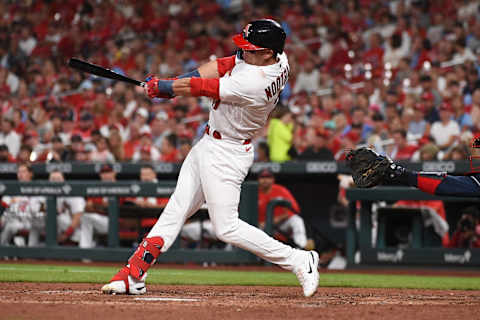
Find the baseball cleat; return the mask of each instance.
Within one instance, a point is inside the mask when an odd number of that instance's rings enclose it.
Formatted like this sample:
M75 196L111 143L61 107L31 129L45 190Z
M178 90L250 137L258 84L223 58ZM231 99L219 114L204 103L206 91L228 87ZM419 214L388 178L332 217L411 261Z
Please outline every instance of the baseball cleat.
M104 285L101 289L102 293L107 294L111 294L115 295L118 294L122 294L141 295L146 293L146 289L144 281L136 279L129 275L129 269L126 267L124 267L113 277L109 283Z
M319 256L316 251L303 251L304 259L293 269L293 273L297 276L297 278L302 286L304 295L307 297L314 295L317 289L319 282L319 271L318 273Z

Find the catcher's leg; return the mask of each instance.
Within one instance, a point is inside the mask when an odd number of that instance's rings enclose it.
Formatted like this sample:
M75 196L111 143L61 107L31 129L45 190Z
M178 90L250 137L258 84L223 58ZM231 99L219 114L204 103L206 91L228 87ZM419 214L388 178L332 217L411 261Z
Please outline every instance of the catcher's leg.
M204 202L204 199L199 179L196 161L196 152L195 146L191 153L188 155L181 168L176 188L164 210L155 225L130 258L127 264L109 281L111 282L102 287L102 292L107 293L122 294L126 293L131 294L144 294L146 290L144 282L147 276L148 269L153 265L160 254L166 251L172 245L185 221L199 209Z

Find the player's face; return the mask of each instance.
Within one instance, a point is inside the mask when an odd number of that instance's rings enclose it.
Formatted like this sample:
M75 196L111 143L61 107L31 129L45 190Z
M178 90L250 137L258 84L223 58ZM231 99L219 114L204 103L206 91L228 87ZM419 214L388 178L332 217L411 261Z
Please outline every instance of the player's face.
M49 181L50 180L52 182L64 182L64 178L62 174L63 173L57 172L52 172L50 175Z
M24 166L20 166L17 173L17 177L19 181L31 181L32 177L32 173Z
M268 49L264 49L266 50L243 50L243 58L248 64L257 65L266 65L269 60L273 55L273 54L272 50Z
M141 181L148 182L152 182L155 180L156 176L155 172L150 168L142 168L140 173L140 177Z
M107 181L114 182L116 177L116 173L113 171L107 171L109 172L104 172L100 174L101 180L103 181Z
M260 177L259 179L258 177L259 188L264 191L268 190L273 184L274 180L272 177Z

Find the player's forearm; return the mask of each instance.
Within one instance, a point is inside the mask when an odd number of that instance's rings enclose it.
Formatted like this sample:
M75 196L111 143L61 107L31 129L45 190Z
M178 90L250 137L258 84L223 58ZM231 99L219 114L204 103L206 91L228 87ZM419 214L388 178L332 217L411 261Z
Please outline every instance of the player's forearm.
M81 222L81 218L83 213L79 212L78 213L74 213L72 216L72 221L71 226L74 230L75 229L79 226Z
M186 97L195 96L204 96L209 97L215 99L219 99L219 79L189 78L182 79L178 79L172 82L172 91L175 96L182 96Z

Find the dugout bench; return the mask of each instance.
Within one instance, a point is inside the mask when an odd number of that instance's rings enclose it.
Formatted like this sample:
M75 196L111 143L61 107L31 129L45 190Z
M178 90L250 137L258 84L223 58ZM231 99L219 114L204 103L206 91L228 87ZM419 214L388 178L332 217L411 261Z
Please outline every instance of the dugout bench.
M125 207L120 208L118 197L166 197L172 194L176 185L176 181L163 181L156 183L147 183L136 181L122 181L113 183L94 181L75 181L59 183L44 181L25 182L11 181L1 181L0 186L0 195L9 195L42 196L47 197L46 232L45 246L31 247L0 246L0 256L25 258L75 260L88 259L96 261L126 261L133 252L133 248L119 247L119 232L118 219L123 210L122 216L135 217L134 209L127 213ZM88 249L82 249L77 247L59 246L57 242L57 218L56 197L66 197L73 196L92 197L105 196L109 198L109 204L108 208L109 222L108 242L107 247L99 247ZM189 262L244 263L256 263L259 259L254 255L241 249L235 248L231 251L206 249L185 249L179 248L178 238L170 250L160 256L158 261L181 263ZM241 219L253 225L258 225L258 182L245 182L242 186L242 190L239 208L239 214Z
M355 254L359 251L361 264L424 265L446 266L451 265L480 266L480 249L434 248L422 247L422 234L423 222L418 215L413 220L413 239L411 247L403 249L391 247L386 247L382 241L377 242L377 247L372 247L372 217L371 208L374 201L423 200L438 200L458 202L480 203L480 198L454 197L448 197L432 195L411 187L378 187L370 189L349 188L346 192L346 196L349 201L349 214L346 238L346 253L348 266L353 267L355 263ZM358 231L356 226L357 200L360 204L359 212L360 227ZM384 237L384 226L379 225L379 237Z

